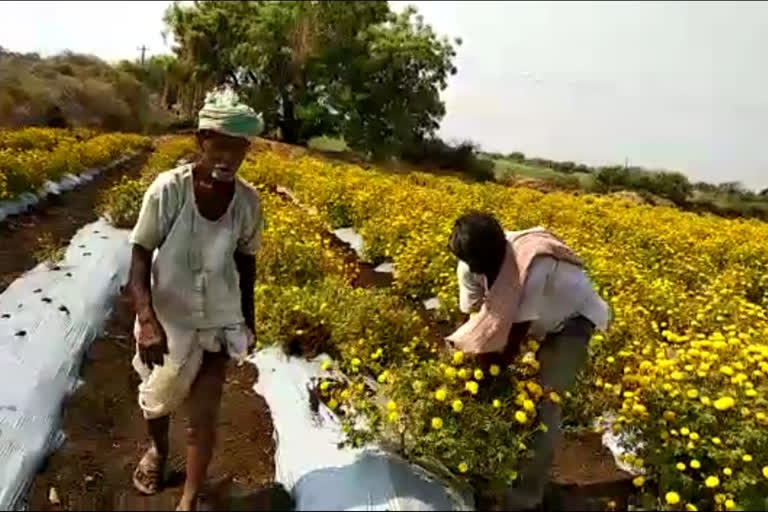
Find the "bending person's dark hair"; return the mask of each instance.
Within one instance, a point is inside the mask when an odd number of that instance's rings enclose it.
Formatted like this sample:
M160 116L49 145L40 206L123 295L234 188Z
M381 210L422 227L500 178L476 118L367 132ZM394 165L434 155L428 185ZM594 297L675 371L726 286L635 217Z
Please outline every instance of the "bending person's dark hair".
M477 212L472 212L462 216L455 221L449 243L450 250L456 257L468 264L473 272L484 273L495 273L500 265L505 253L507 242L503 228L492 214Z

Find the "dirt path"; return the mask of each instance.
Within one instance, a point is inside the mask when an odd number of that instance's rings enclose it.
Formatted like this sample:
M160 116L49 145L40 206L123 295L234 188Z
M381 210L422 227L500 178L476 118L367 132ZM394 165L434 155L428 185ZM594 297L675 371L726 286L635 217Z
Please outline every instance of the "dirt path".
M130 334L133 318L130 303L122 296L103 336L95 341L86 356L81 373L85 385L65 404L61 425L68 438L66 445L52 455L31 489L29 503L31 510L174 510L181 496L185 442L183 417L173 417L171 433L171 465L175 470L168 487L156 496L143 497L134 490L130 479L139 457L147 447L145 428L136 400L137 377L131 366L133 350ZM220 415L219 441L209 473L218 476L231 474L237 492L265 488L273 476L273 456L272 425L266 402L251 389L257 377L255 367L249 363L237 368L234 364L229 368ZM271 494L267 492L241 499L232 509L269 509ZM49 501L50 488L55 488L61 503L57 506Z
M137 176L149 153L143 153L127 162L101 173L91 181L59 195L51 195L26 213L8 218L0 224L0 294L12 282L23 273L36 265L34 254L39 245L38 238L45 233L50 233L57 244L65 244L81 226L98 219L94 209L101 191L106 189L123 176Z

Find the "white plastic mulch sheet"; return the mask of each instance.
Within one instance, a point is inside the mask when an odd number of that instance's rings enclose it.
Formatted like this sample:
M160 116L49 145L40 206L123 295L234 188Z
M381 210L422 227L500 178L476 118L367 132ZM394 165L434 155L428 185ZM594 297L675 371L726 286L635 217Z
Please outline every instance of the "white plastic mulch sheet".
M615 415L610 413L596 421L594 426L598 427L603 431L602 440L602 444L611 451L615 463L618 468L632 475L639 475L645 472L628 463L623 459L629 455L636 455L636 448L642 448L644 444L640 443L633 447L631 442L629 442L624 432L614 434L611 428Z
M90 343L102 329L115 297L126 278L130 260L129 231L114 229L102 219L83 227L75 234L58 269L53 271L42 263L12 283L0 297L0 510L20 508L27 489L45 457L62 442L64 437L57 427L63 399L76 387L82 355Z
M354 228L348 227L346 228L340 228L333 231L336 238L350 246L355 252L359 258L364 259L364 242L362 237ZM383 262L374 269L375 272L395 274L395 267L392 262ZM440 301L436 296L422 301L426 310L435 310L441 307Z
M23 213L29 208L37 203L49 195L57 195L63 192L71 190L84 183L90 182L99 174L103 171L110 169L127 161L136 156L138 152L134 152L116 160L102 168L97 168L86 171L78 175L66 174L58 182L46 181L35 193L29 192L23 193L13 200L7 201L0 201L0 222L2 222L6 217Z
M310 410L310 389L312 381L328 373L321 370L321 362L328 357L322 356L313 361L286 356L276 347L270 347L251 356L251 361L258 367L259 375L255 390L264 397L271 411L276 445L275 460L275 480L289 490L295 501L297 510L419 510L423 511L444 510L471 510L473 506L471 498L445 486L418 467L409 464L393 455L374 449L354 449L337 447L344 437L335 415L320 402L317 414Z

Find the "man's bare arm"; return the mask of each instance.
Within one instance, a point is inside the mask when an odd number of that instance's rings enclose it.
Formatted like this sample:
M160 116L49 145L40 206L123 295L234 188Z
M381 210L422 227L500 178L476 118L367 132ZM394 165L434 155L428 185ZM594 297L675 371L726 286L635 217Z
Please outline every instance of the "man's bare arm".
M132 256L127 289L132 300L135 311L139 319L146 318L149 312L152 312L151 285L151 274L152 252L135 243L132 249Z
M151 276L152 252L137 244L133 244L131 264L127 289L133 303L139 326L139 333L137 344L140 360L151 370L154 365L163 365L164 355L168 353L167 342L164 331L158 320L152 307L151 286Z
M234 257L237 270L239 274L239 283L241 295L241 303L242 311L246 326L255 334L255 306L254 291L256 276L256 257L251 254L247 254L236 251Z

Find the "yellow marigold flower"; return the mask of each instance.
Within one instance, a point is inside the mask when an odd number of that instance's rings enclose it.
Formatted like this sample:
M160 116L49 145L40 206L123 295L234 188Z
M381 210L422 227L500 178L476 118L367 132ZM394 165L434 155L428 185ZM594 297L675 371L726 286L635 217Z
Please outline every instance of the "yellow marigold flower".
M752 461L753 459L751 455L747 454L745 454L744 456L743 454L742 460L747 463Z
M726 396L727 397L722 397L718 399L714 402L714 407L718 410L722 411L727 410L731 408L735 405L735 401L732 397Z
M466 473L469 469L468 465L465 463L461 463L458 465L458 469L461 474Z
M633 485L638 488L643 486L645 482L645 478L642 476L636 476L632 481Z
M356 357L351 360L352 367L353 366L358 366L361 364L361 360L358 358Z
M393 423L397 422L399 418L399 414L395 411L393 411L388 414L388 420Z
M720 368L720 372L728 376L732 376L734 374L734 370L728 366L723 366Z
M322 391L326 391L328 390L330 386L330 382L326 381L323 381L320 385L321 392Z
M484 378L484 374L481 369L475 369L473 373L474 378L478 381L482 380Z
M702 396L700 399L701 403L706 406L708 406L712 403L711 402L710 398L706 396Z
M449 379L453 379L455 378L457 373L455 369L452 367L446 367L444 371L444 375Z
M528 421L528 417L524 411L519 410L515 412L515 419L518 423L523 424L524 424Z
M524 410L529 412L535 410L535 405L533 401L529 400L524 400L523 405Z
M700 469L701 465L699 461L697 459L693 459L690 463L690 467L694 469Z
M676 468L680 471L684 471L686 470L686 466L683 462L679 462L676 464Z
M338 407L338 403L335 399L331 399L328 403L328 407L332 410L334 410Z
M680 429L680 433L684 436L688 436L690 434L690 430L686 427L684 427Z
M542 395L543 391L541 387L538 383L531 381L526 382L526 387L530 393L537 397Z
M465 383L465 389L471 393L473 395L477 394L479 390L479 386L477 382L473 381L469 381Z
M694 512L698 510L698 508L694 505L690 503L688 503L687 505L686 503L685 509L688 511Z
M687 397L691 399L696 399L698 396L698 390L694 389L691 389L686 392Z
M764 466L762 469L762 473L765 478L768 479L768 466Z
M453 354L452 359L453 363L457 365L461 365L464 360L464 354L462 351L458 351Z
M452 404L452 408L456 413L460 413L463 409L463 404L461 400L457 399L455 400L454 400Z
M441 388L435 392L435 399L442 402L442 401L446 400L447 396L447 392L445 389Z
M720 482L718 477L713 475L706 478L705 483L706 487L709 488L714 488L718 486Z
M470 374L466 369L462 368L458 371L458 373L457 374L460 379L465 380L469 379L470 378Z
M722 442L720 438L718 437L713 437L711 440L712 443L716 445L720 445Z
M731 476L732 474L732 469L728 467L726 467L722 469L723 473L723 474L727 476Z
M378 376L377 381L382 384L385 383L388 378L389 374L388 371L384 371Z
M693 441L698 441L700 438L699 434L695 432L691 432L689 436L689 438Z
M497 399L494 399L492 403L493 407L496 408L500 408L502 405L501 401Z
M489 369L489 373L493 376L497 376L500 374L500 370L501 371L499 366L495 364L492 364Z
M431 427L436 430L438 430L442 429L444 424L442 419L438 417L433 417L431 421Z
M667 504L671 505L675 505L679 503L680 501L680 497L678 493L673 491L671 491L666 493L665 498Z
M728 499L725 503L726 510L731 510L735 509L736 505L735 503L732 499Z
M397 405L395 401L393 400L389 400L386 406L389 411L393 411L397 409Z

